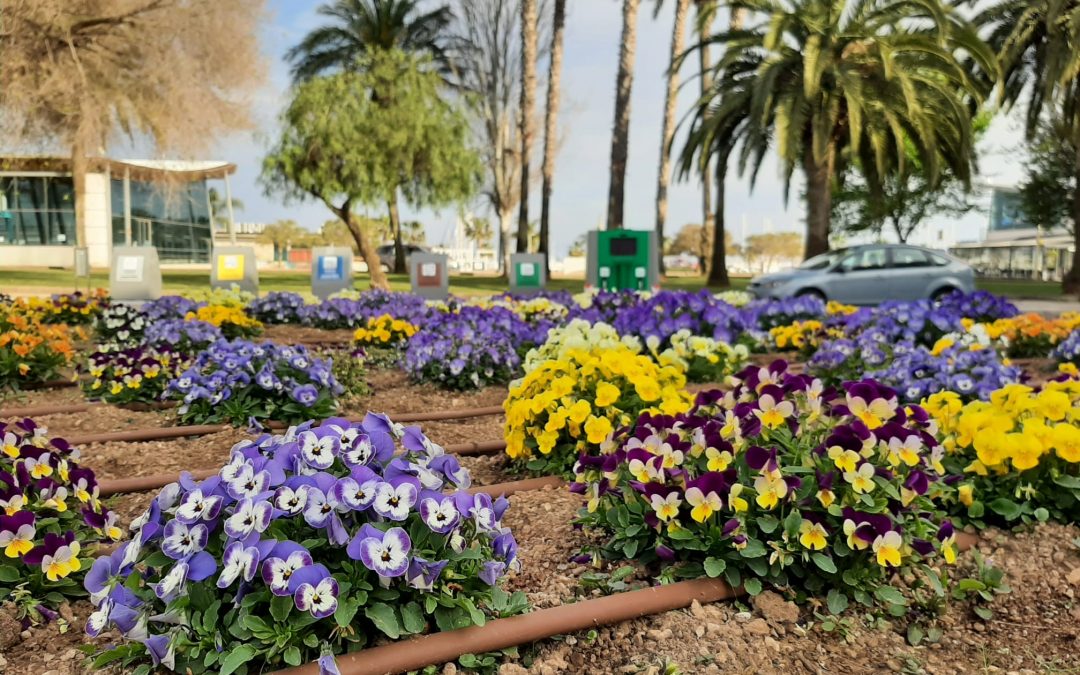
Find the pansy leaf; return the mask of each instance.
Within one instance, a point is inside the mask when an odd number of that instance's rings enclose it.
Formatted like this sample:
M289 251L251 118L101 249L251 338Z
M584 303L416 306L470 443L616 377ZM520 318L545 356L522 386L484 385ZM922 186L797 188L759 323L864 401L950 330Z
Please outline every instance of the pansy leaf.
M755 596L761 593L763 589L762 582L756 578L748 578L744 584L744 588L749 595Z
M798 532L802 522L801 514L796 510L792 510L784 520L784 532L790 537L796 535Z
M827 573L834 574L837 572L837 568L832 558L822 553L818 552L812 555L813 562L823 571Z
M221 664L220 675L229 675L248 662L255 656L256 650L252 647L245 644L241 644L236 647L222 660Z
M301 651L295 646L291 646L283 652L283 659L285 663L291 666L299 666L302 661Z
M1053 480L1053 482L1058 485L1073 490L1080 490L1080 477L1064 474L1056 476Z
M400 608L402 622L405 632L412 634L416 634L422 632L426 626L426 622L422 611L419 605L415 602L411 602L404 605Z
M338 626L345 627L350 625L354 617L360 606L355 597L347 597L340 600L337 608L334 614L334 619Z
M744 558L750 559L765 556L767 552L763 544L758 540L754 539L750 539L745 547L740 551L740 555Z
M270 613L276 622L282 623L286 620L294 605L293 597L286 595L284 596L274 596L270 603Z
M1013 501L1003 497L1000 497L989 503L989 507L996 513L1000 515L1009 521L1017 519L1021 514L1021 507Z
M706 574L711 578L719 577L725 571L727 564L724 559L709 556L704 563L704 569Z
M907 605L907 600L899 590L891 586L884 585L874 589L874 595L883 602L893 605L899 605L903 606Z
M849 603L846 595L836 589L831 589L828 594L826 600L829 612L834 615L841 615L847 608Z
M770 515L759 517L756 522L759 528L763 533L770 534L774 532L779 525L779 521L774 517Z
M5 582L9 583L18 581L20 578L19 570L13 566L7 565L0 565L0 582Z
M371 620L376 628L392 639L396 639L400 637L402 630L401 624L397 613L392 606L382 602L371 605L365 609L365 616Z

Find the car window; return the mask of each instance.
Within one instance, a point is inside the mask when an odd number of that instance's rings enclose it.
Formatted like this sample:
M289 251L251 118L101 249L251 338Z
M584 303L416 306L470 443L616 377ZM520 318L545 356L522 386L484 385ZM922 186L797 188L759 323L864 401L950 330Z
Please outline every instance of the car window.
M928 255L922 250L911 248L893 248L893 266L899 268L904 268L925 267L930 265L930 261Z
M798 268L805 270L823 270L831 266L847 252L843 249L831 251L815 256L803 262Z
M930 259L932 265L937 266L945 266L950 264L950 260L946 256L931 252L927 254Z
M858 250L852 253L840 262L840 268L846 272L857 271L866 271L886 268L887 262L887 250L883 248L872 247Z

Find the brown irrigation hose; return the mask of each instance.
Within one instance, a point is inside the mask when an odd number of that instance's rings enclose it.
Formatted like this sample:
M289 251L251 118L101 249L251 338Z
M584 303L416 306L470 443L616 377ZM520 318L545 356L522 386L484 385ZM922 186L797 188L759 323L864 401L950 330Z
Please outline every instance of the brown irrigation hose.
M620 622L690 606L695 599L702 604L735 598L738 592L720 579L697 579L606 596L492 621L482 626L430 634L338 656L337 663L342 675L378 675L418 670L432 664L454 661L464 653L481 654L532 642L560 634L565 634ZM317 675L320 671L317 663L277 671L276 675Z
M230 425L198 425L141 429L117 432L109 432L79 436L72 436L66 439L70 445L83 445L91 443L118 442L137 442L185 437L190 436L202 436L229 430L235 428Z
M455 420L503 414L504 410L501 406L495 406L457 409L416 413L401 413L397 414L387 413L388 417L396 423L405 423L433 421ZM267 428L274 429L282 429L288 427L286 423L275 421L269 421L264 423ZM345 418L352 422L363 422L363 416L354 416Z
M171 473L119 479L108 479L99 481L99 496L104 497L122 493L142 492L159 489L179 479L179 473ZM497 452L505 448L505 441L487 441L445 446L445 452L459 454L483 454ZM520 485L529 484L528 480L502 484L507 490L506 495L555 483L543 483L539 481L549 479L530 479L535 482L536 487L524 487ZM218 470L197 470L190 472L195 479L200 480L216 474ZM193 427L181 427L177 429L190 429Z
M77 382L72 380L55 380L37 383L28 383L20 385L20 388L27 391L57 388L68 388L77 386Z
M45 406L37 406L15 407L0 409L0 418L21 417L32 417L55 414L83 412L93 409L110 405L102 402L84 402L79 403ZM115 406L125 410L139 411L152 410L162 410L176 407L176 403L172 401L160 402L119 404Z

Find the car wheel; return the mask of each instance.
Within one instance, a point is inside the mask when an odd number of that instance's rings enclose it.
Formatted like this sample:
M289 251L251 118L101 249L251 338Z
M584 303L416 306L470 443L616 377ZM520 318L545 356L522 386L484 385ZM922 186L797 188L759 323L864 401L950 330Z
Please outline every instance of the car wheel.
M799 291L796 295L796 297L813 297L818 299L823 303L827 301L825 294L819 290L815 289L807 289Z
M930 299L934 304L939 303L947 296L957 291L957 289L951 286L946 286L933 292Z

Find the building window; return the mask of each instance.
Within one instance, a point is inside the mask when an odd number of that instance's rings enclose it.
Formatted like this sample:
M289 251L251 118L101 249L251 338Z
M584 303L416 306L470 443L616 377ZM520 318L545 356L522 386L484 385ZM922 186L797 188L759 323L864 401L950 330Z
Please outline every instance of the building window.
M996 188L992 193L990 219L990 231L1034 229L1033 225L1028 222L1023 212L1021 196L1018 192L1007 191Z
M1 176L0 181L0 244L41 245L73 245L76 239L73 179L70 177L36 176Z
M212 237L205 181L197 181L169 188L162 188L150 183L131 180L130 184L131 202L131 244L136 245L152 245L158 248L159 259L164 262L209 262ZM122 245L126 241L123 179L113 178L111 191L113 221L112 228L114 245Z

